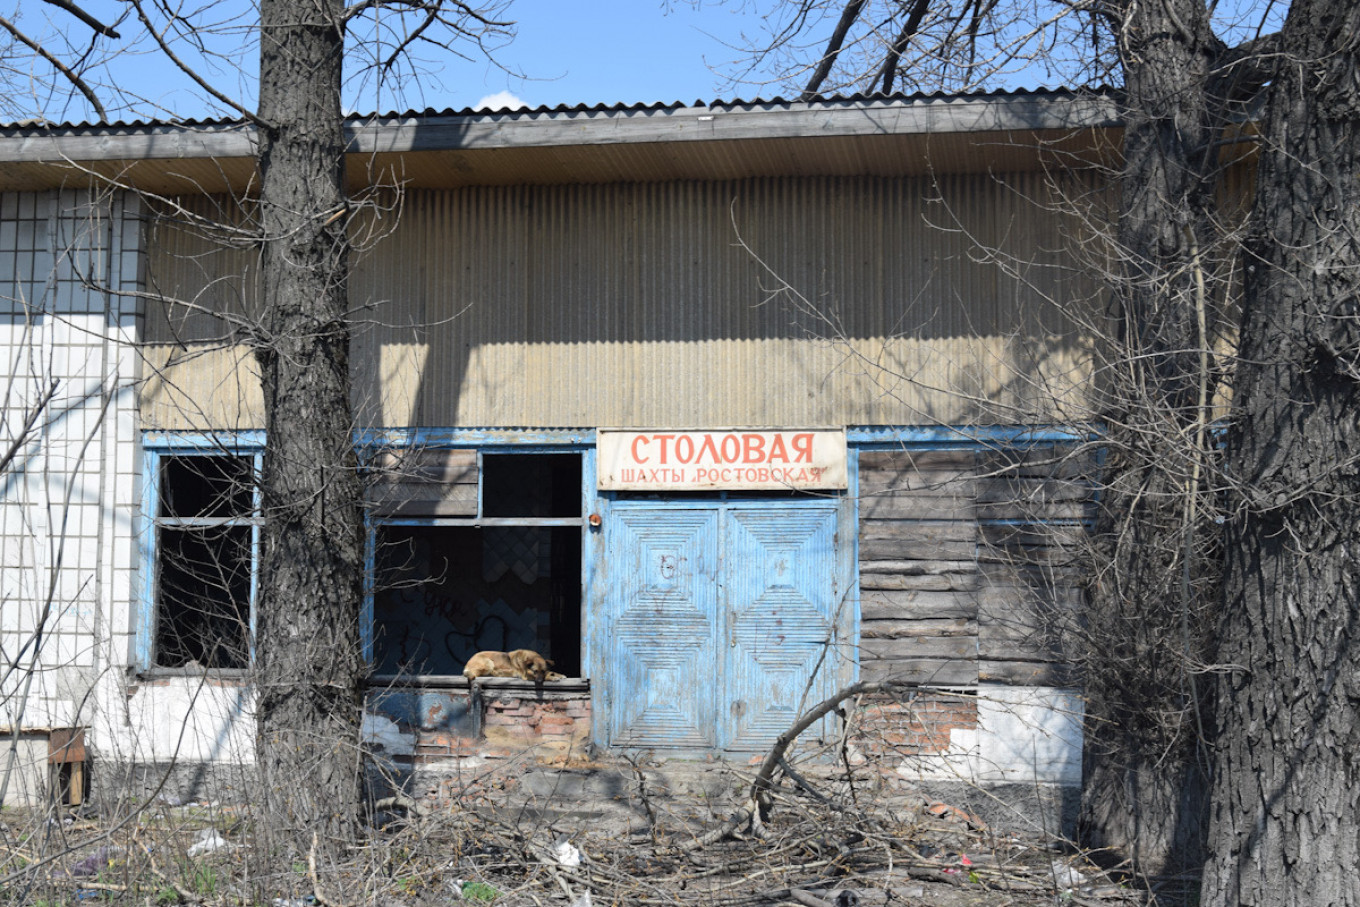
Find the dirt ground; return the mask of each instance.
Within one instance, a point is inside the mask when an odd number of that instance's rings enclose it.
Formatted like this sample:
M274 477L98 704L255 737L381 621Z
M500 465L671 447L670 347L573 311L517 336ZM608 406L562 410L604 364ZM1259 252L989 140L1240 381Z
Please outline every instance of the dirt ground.
M439 800L390 800L374 813L363 841L338 865L319 865L310 843L270 838L267 817L253 815L248 806L175 802L117 803L81 813L6 809L0 819L0 903L62 907L79 903L130 905L268 905L272 907L430 907L463 902L513 907L644 905L871 907L893 904L956 907L1173 903L1183 900L1185 881L1152 886L1104 871L1064 842L995 829L950 804L898 797L893 806L830 786L814 789L785 780L777 787L762 823L729 822L740 801L702 802L704 798L632 799L602 811L463 790Z

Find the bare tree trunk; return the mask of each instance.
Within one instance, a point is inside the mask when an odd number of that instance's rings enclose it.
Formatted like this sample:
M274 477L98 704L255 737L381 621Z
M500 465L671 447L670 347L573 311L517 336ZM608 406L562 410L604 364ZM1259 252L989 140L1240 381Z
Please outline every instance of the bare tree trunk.
M1201 897L1205 905L1360 904L1360 642L1360 465L1360 272L1360 5L1329 0L1294 0L1283 34L1282 66L1270 92L1248 261L1239 368L1228 447L1229 477L1237 483L1244 503L1228 522L1224 612L1216 702L1218 725L1209 857Z
M306 850L315 831L329 852L353 836L360 805L359 741L360 689L363 667L359 630L363 559L360 487L352 441L346 283L348 259L343 172L343 119L340 107L343 37L341 0L261 0L259 116L265 121L260 146L263 316L257 356L262 372L268 436L261 483L265 511L257 616L258 758L266 820L293 834L292 844Z
M1104 409L1110 449L1096 532L1098 578L1090 590L1090 609L1082 630L1088 706L1081 827L1085 844L1122 850L1144 871L1159 872L1197 866L1201 858L1206 781L1195 720L1200 698L1190 666L1201 658L1207 606L1216 601L1216 532L1210 509L1200 507L1211 448L1204 425L1211 380L1205 363L1207 307L1222 267L1209 252L1217 247L1214 211L1221 109L1208 90L1218 48L1201 0L1170 0L1155 4L1123 3L1123 26L1117 31L1126 80L1124 160L1111 287L1118 327Z

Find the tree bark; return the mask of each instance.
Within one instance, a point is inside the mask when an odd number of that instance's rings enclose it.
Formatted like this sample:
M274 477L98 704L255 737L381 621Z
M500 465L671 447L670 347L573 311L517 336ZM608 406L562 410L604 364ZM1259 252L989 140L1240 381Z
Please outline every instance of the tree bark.
M1204 656L1206 614L1216 605L1216 530L1211 509L1201 507L1213 452L1204 422L1212 381L1204 354L1210 342L1204 328L1218 319L1206 310L1226 269L1219 258L1215 194L1219 170L1215 143L1223 126L1223 107L1208 89L1220 50L1201 0L1166 0L1160 4L1120 3L1119 51L1125 74L1123 166L1118 178L1121 192L1110 284L1117 330L1106 371L1112 375L1102 407L1110 445L1095 534L1097 578L1089 590L1089 609L1076 641L1088 696L1081 829L1084 844L1119 850L1145 872L1167 872L1199 867L1202 849L1207 783L1196 717L1201 697L1191 667Z
M1360 142L1360 5L1329 0L1294 0L1282 34L1282 66L1271 90L1263 127L1266 140L1259 169L1255 218L1250 232L1240 352L1227 463L1243 504L1228 522L1224 610L1216 698L1218 726L1208 862L1201 897L1205 905L1358 904L1360 896L1360 644L1360 522L1355 515L1360 493L1360 425Z
M346 284L348 260L343 172L343 118L340 106L343 43L342 0L261 0L259 116L268 125L261 130L259 216L264 235L261 264L262 316L256 355L262 373L267 435L261 483L264 513L257 607L257 756L267 823L291 836L283 842L304 851L319 832L324 854L352 839L360 809L359 727L363 666L359 628L363 567L361 493L352 436Z

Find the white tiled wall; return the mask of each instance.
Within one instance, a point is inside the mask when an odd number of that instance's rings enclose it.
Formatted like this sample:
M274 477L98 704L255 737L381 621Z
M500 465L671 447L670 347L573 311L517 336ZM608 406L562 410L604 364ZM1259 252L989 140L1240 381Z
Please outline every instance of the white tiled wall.
M0 194L0 385L0 452L14 445L35 402L50 388L55 393L0 479L0 670L6 669L0 687L0 727L38 728L88 723L93 683L128 662L136 576L136 534L139 487L135 382L137 377L138 298L121 293L138 289L140 231L136 199L114 194L77 191Z
M248 691L239 684L186 676L144 680L132 674L142 588L140 547L142 462L136 388L140 374L140 280L142 231L137 197L116 193L55 191L0 194L0 417L0 453L16 439L33 402L52 386L56 393L12 464L0 473L0 730L84 726L97 759L112 763L251 762L253 725Z

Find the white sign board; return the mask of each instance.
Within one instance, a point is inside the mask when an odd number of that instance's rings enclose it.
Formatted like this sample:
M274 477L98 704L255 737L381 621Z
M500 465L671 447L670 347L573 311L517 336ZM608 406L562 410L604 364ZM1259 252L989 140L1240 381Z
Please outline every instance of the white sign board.
M598 488L607 491L780 490L830 490L847 488L847 448L844 430L762 430L646 431L601 429L598 433Z

